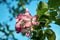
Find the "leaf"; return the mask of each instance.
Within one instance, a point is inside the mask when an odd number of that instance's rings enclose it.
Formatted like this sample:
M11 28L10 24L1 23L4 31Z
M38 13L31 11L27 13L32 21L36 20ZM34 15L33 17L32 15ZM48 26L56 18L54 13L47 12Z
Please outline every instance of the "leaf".
M39 38L37 34L37 30L32 31L32 34L33 32L31 39L33 40L37 40L37 38Z
M14 20L13 19L12 16L9 20L10 21Z
M47 10L48 12L48 9L40 9L42 10L37 10L37 14L40 18Z
M12 8L13 11L15 11L14 5Z
M25 9L23 9L18 12L22 13L25 13Z
M33 26L33 28L34 30L38 30L41 29L40 23L38 26ZM41 23L41 22L40 22Z
M57 11L54 11L50 12L50 15L53 16L57 16Z
M25 36L26 33L22 33L22 36Z
M6 3L8 2L5 0L2 1Z
M44 35L42 30L35 30L34 32L33 30L32 40L44 40L45 39L45 35Z
M2 27L2 24L0 22L0 27Z
M60 9L58 9L57 13L58 11L58 15L56 16L58 20L59 18L60 20Z
M50 16L49 12L47 10L44 14L44 15L49 16Z
M40 1L38 5L37 11L37 15L40 17L42 15L47 11L48 11L48 4L44 2Z
M49 16L50 20L54 20L55 21L56 20L57 12L58 11L51 11L50 14L50 18Z
M59 7L60 5L60 0L49 0L48 2L49 8L55 8L55 9Z
M49 25L50 21L51 20L46 19L45 27L50 28L52 26Z
M39 40L44 40L45 38L45 34L44 36L43 30L38 30L38 33L37 33L39 36Z
M48 40L56 40L56 36L54 31L50 29L46 29L45 32L45 34Z
M60 19L57 19L55 23L55 24L60 25Z
M12 13L11 9L9 9L9 13Z
M44 2L40 1L38 5L38 10L44 9L48 9L48 4Z
M14 30L9 30L9 32L12 36L14 31Z
M0 5L2 3L0 0Z
M8 31L9 31L9 25L7 24L5 24Z

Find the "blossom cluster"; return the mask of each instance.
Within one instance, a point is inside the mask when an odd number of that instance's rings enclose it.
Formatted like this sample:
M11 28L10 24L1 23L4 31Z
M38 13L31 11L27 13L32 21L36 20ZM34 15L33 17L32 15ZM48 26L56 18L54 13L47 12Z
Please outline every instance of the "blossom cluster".
M15 28L17 33L21 33L19 32L24 33L25 33L27 37L30 36L30 31L33 31L33 27L34 25L38 25L39 23L38 21L37 23L38 16L37 15L33 16L29 13L28 9L27 8L24 14L20 13L21 14L17 16L16 19L16 24Z

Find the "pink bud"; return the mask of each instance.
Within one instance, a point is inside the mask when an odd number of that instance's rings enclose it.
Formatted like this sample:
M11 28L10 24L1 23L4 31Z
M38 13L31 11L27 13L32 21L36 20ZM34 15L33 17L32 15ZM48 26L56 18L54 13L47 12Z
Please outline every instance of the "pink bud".
M21 29L20 27L15 27L17 33L18 33L22 30Z
M28 33L27 31L26 36L29 37L30 35L29 31Z
M28 8L26 8L26 12L29 12Z

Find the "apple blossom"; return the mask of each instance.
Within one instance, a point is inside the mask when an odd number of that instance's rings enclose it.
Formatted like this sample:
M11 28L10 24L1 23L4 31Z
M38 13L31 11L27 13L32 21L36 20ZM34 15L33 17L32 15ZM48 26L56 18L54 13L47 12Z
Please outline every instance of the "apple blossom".
M29 31L33 31L33 30L32 26L40 24L39 23L38 21L37 23L38 16L37 15L33 16L29 13L28 9L27 8L24 14L20 14L20 15L16 17L16 28L15 26L17 33L21 32L22 33L26 33L26 36L28 36L31 34L27 33L28 32L27 29L28 28L31 30Z

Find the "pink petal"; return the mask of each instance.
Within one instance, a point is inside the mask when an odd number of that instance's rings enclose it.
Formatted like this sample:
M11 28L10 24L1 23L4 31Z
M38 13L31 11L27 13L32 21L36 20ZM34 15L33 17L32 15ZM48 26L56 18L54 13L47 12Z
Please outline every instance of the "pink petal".
M20 27L15 27L17 33L18 33L22 30L21 29Z
M32 22L35 22L36 21L36 17L33 17L32 20Z
M26 21L29 21L31 19L29 18L28 17L28 16L24 14L21 16L20 15L21 19L22 19Z
M31 27L32 25L32 23L30 22L26 22L28 23L25 23L24 27Z
M39 22L32 22L33 25L39 25Z
M35 15L36 19L38 19L40 17L37 15Z
M25 15L27 15L27 17L32 18L31 14L26 12Z
M27 7L25 12L29 12L28 8Z
M29 37L30 35L29 31L28 33L27 31L26 36Z
M23 17L25 18L21 18L27 22L32 20L31 19L26 17Z
M38 18L38 16L36 14L32 19L32 21L36 21Z
M33 31L33 28L31 26L31 31Z
M19 17L16 17L16 22L20 21L19 20Z
M25 31L27 30L22 28L21 32L23 33L27 32Z
M32 17L27 8L26 7L25 16L26 14L29 18L33 18Z
M16 22L20 21L18 20L20 19L16 19Z
M16 22L20 21L22 17L22 14L20 14L20 15L16 17Z
M16 26L19 27L19 26L22 22L24 20L21 20L17 22Z
M15 28L17 32L17 33L21 32L22 27L21 29L22 26L21 23L20 25L16 25Z

